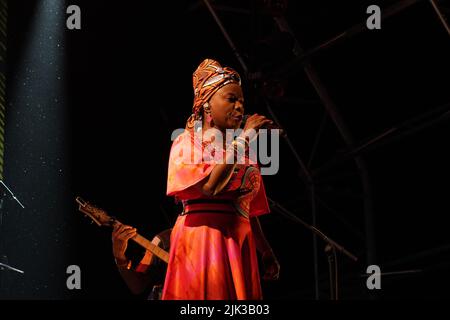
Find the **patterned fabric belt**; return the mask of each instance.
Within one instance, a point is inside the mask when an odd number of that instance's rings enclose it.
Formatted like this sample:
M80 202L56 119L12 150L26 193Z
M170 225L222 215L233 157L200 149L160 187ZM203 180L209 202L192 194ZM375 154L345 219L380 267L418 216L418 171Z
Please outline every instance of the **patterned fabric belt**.
M180 214L182 215L194 213L217 213L236 214L237 212L236 208L232 200L220 199L194 199L192 200L187 200L183 201L183 212Z

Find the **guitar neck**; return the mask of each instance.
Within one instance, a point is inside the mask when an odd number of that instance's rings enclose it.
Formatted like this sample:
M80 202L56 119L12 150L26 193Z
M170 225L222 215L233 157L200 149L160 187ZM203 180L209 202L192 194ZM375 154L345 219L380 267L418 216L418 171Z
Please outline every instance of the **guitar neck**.
M152 242L138 234L136 236L131 239L140 245L147 250L165 262L168 263L169 259L169 253L163 249L156 245L152 243Z
M117 224L123 224L113 217L111 217L103 210L91 205L78 196L76 200L79 205L79 210L87 216L91 218L97 225L102 226L106 226L113 227ZM168 264L169 258L169 253L145 238L138 234L131 239Z

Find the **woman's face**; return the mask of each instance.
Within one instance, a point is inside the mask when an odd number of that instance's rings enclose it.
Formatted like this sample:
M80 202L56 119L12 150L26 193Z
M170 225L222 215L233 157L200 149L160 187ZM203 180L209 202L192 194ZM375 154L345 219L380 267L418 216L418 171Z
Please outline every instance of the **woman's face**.
M215 93L211 98L209 102L212 117L214 124L219 130L231 129L236 129L240 127L244 113L244 101L242 89L237 83L232 83L224 86Z

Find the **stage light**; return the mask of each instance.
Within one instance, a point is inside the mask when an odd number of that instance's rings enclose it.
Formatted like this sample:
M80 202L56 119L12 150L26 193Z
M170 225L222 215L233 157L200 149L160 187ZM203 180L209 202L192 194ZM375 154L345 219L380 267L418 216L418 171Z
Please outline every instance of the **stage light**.
M15 30L19 24L10 24L14 27L9 31L8 51L7 94L5 140L5 153L4 180L24 205L24 210L11 200L6 203L2 237L9 264L25 271L23 275L9 274L11 287L2 289L5 298L57 299L66 296L65 277L69 227L67 221L72 205L70 201L69 136L68 117L65 85L67 75L65 71L65 1L55 0L41 0L35 7L14 1L9 4L9 19L21 20L21 25L30 22L27 30ZM31 21L23 21L29 17Z

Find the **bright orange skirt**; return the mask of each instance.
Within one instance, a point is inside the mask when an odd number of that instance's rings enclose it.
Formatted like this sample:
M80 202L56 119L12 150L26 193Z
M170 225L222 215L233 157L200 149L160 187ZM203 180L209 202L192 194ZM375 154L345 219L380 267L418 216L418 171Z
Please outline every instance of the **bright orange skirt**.
M262 299L262 293L261 289L256 248L249 220L239 214L215 213L193 213L178 217L171 234L170 257L162 296L162 300L255 300Z

